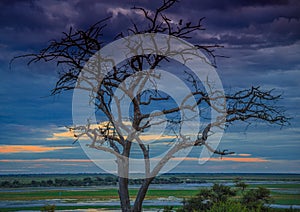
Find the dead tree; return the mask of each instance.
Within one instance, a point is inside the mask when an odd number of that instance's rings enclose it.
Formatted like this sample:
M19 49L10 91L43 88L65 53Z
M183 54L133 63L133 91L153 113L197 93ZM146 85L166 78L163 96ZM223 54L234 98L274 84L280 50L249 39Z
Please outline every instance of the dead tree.
M223 94L217 90L213 91L214 82L207 81L207 87L211 88L213 92L209 92L201 86L198 79L191 73L187 71L182 71L183 79L192 91L184 97L180 105L173 105L167 104L171 97L157 89L157 82L161 76L156 70L161 64L170 62L169 56L179 55L187 62L195 50L203 50L213 62L215 58L214 50L218 45L208 46L196 44L190 49L165 51L162 56L159 46L151 53L136 55L127 59L120 64L115 64L115 61L111 61L111 68L99 84L86 87L81 84L87 84L94 80L97 81L97 73L92 71L88 77L78 77L90 58L105 46L101 40L103 28L107 26L110 18L106 18L91 26L86 30L76 30L72 28L66 32L61 40L52 40L48 47L35 54L23 55L19 57L30 57L29 64L41 61L56 61L57 65L65 67L59 74L59 79L52 91L53 95L69 90L78 89L86 89L93 92L92 100L97 108L106 119L105 121L96 126L89 123L70 127L77 139L87 135L91 140L89 147L115 155L118 170L119 194L122 211L141 211L143 202L150 184L164 166L178 151L195 146L205 147L214 154L223 155L231 154L232 152L218 150L209 145L209 138L216 128L223 128L235 122L241 121L250 123L254 120L258 120L272 124L284 125L288 123L288 119L280 108L275 104L281 95L274 95L272 90L265 91L258 87L254 87L236 92ZM176 0L164 0L161 6L153 12L141 7L133 7L132 10L138 10L143 16L146 23L141 26L135 24L124 33L117 34L117 38L127 38L127 36L144 34L161 33L180 39L192 39L193 33L204 30L202 23L203 18L199 19L197 23L185 22L181 19L176 23L165 15L165 11L175 4ZM156 164L151 164L150 152L151 148L140 136L152 126L166 124L174 139L170 142L174 144ZM129 167L133 144L137 145L144 160L144 179L133 204L131 204L128 186ZM199 114L204 121L207 117L207 111L214 110L221 114L214 121L208 120L200 127L196 136L189 137L181 133L181 125L192 117L179 116L182 111L192 111L200 109ZM123 96L116 96L115 92L118 88L130 98L133 111L125 118L120 112L118 115L112 114L111 103L115 103L116 110L121 111ZM134 45L128 41L128 47L131 51L144 52L139 45ZM160 104L160 111L151 112L151 106ZM189 98L195 98L195 105L187 104ZM152 89L144 89L145 83L151 83ZM123 122L123 118L130 120L130 126ZM79 79L85 83L78 83ZM127 84L121 84L127 80ZM167 118L161 119L162 115Z

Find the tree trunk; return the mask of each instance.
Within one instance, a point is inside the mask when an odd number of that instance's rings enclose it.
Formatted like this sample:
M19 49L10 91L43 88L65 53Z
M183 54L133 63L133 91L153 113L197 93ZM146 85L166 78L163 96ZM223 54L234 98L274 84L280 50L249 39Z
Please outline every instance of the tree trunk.
M138 194L137 194L136 198L132 211L135 212L141 212L142 210L142 204L146 195L147 192L150 184L154 178L155 177L153 177L145 179L139 190Z
M129 212L131 211L130 198L128 188L128 178L119 177L119 189L118 194L119 192L119 197L121 205L121 208L123 212Z
M120 159L118 159L118 172L119 178L118 176L119 186L119 190L118 190L120 202L121 204L121 208L123 212L129 212L131 211L130 198L128 187L128 179L129 163L128 158L124 157L126 158Z

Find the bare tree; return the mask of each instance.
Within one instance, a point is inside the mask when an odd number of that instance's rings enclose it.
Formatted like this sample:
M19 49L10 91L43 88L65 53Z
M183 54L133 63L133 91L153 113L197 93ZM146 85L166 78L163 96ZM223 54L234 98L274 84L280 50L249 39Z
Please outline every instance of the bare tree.
M139 7L131 8L143 15L145 23L139 26L133 22L133 26L124 33L117 34L117 38L123 38L128 49L136 54L119 63L111 58L100 58L101 62L97 63L89 58L97 58L102 57L96 53L105 46L102 40L102 32L109 22L109 18L104 19L91 26L86 30L75 30L71 27L69 32L65 32L62 40L52 40L48 47L35 54L23 55L19 57L30 57L29 64L40 61L55 61L64 68L59 74L59 79L51 93L54 95L66 90L86 90L92 94L90 97L97 109L106 119L96 126L88 121L70 128L77 140L85 136L91 139L88 147L109 153L115 156L117 167L121 207L123 211L141 211L143 202L150 184L161 170L180 150L198 146L204 147L212 153L220 155L226 155L234 153L226 150L221 151L211 146L208 140L211 135L217 131L213 129L222 129L237 121L248 122L259 120L272 124L284 125L288 123L288 119L280 108L275 104L281 95L274 95L272 90L263 91L259 86L231 93L224 94L219 90L214 88L214 82L208 79L203 86L191 71L183 70L180 74L191 91L183 97L179 105L169 104L172 99L169 95L158 90L162 72L155 70L164 64L171 63L170 57L179 57L186 63L195 55L213 67L215 57L214 50L218 45L210 46L195 44L189 48L182 49L178 48L174 49L169 42L173 39L178 39L179 42L193 37L193 33L204 30L201 17L197 23L185 22L180 19L177 23L167 17L165 13L177 0L164 0L161 6L154 11ZM170 142L172 146L157 163L151 163L150 145L142 139L142 134L152 127L161 125L167 126L168 132L173 138ZM144 179L133 204L131 204L128 186L128 179L130 172L130 159L133 149L133 145L137 145L144 161ZM196 135L187 136L183 132L183 123L190 121L200 120L204 120ZM150 50L139 43L128 38L128 36L145 36L154 48ZM153 33L161 33L170 36L163 45L155 40ZM129 97L132 110L124 116L122 106L124 99ZM108 70L104 76L99 76L99 69L103 69L103 64L108 65ZM194 52L203 50L213 63ZM212 120L207 114L216 111L219 115ZM159 104L160 110L151 112L151 108ZM190 116L188 112L195 112L199 117ZM118 89L122 95L116 95ZM191 103L190 98L196 100ZM81 73L85 69L85 75ZM125 120L129 120L130 125Z

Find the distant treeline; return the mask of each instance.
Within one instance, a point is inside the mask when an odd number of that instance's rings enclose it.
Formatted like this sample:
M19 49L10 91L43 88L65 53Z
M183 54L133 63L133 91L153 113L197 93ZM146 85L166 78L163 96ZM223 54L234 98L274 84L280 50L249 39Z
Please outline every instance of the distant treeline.
M118 180L116 176L110 174L94 173L80 173L76 174L28 174L6 175L0 175L0 188L38 187L46 187L91 186L116 185ZM233 181L237 179L250 180L271 181L269 180L280 181L300 181L300 174L283 174L243 173L169 173L161 175L153 180L153 184L164 184L187 183L198 183L215 182L221 180ZM130 179L129 182L132 185L137 184L141 184L142 179Z
M67 177L63 178L56 178L42 179L34 178L30 181L31 180L20 180L11 178L11 179L0 180L0 188L10 188L33 187L58 187L81 186L94 186L113 185L117 185L118 181L118 178L114 176L93 176L91 177L84 177L72 178L68 179ZM207 182L203 180L191 179L183 179L176 177L158 177L153 180L153 184L167 184L190 183L204 183ZM142 183L143 179L130 179L129 184L133 185Z

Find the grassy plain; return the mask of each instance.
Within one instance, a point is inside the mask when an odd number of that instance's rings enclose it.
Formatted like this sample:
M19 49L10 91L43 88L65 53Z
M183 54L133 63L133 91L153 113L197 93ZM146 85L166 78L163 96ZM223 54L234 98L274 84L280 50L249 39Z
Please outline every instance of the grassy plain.
M32 190L16 191L4 191L0 192L0 201L8 200L13 201L19 200L23 200L60 199L66 199L73 202L82 201L92 201L90 200L101 201L118 199L118 190L115 188L108 188L110 189L86 190L77 191L55 190L31 191ZM285 192L291 189L300 188L298 184L287 184L287 187L281 184L275 185L263 184L259 186L275 189L271 193L275 204L294 205L300 205L300 197L299 193L293 194ZM150 189L147 194L146 199L153 199L173 197L178 198L188 198L193 196L198 193L198 189L190 190L172 190ZM130 194L133 198L137 193L137 189L130 189ZM256 186L251 185L251 189Z
M53 199L67 199L76 201L79 200L81 201L86 200L97 200L102 201L107 200L118 199L118 191L115 187L110 189L89 190L79 191L52 190L48 191L47 190L43 191L30 191L18 192L20 191L15 192L11 191L7 192L0 192L0 200L30 200ZM168 190L150 189L147 194L146 199L168 198L170 196L181 198L186 198L191 197L197 194L199 190ZM130 189L129 192L132 197L136 196L138 189Z

